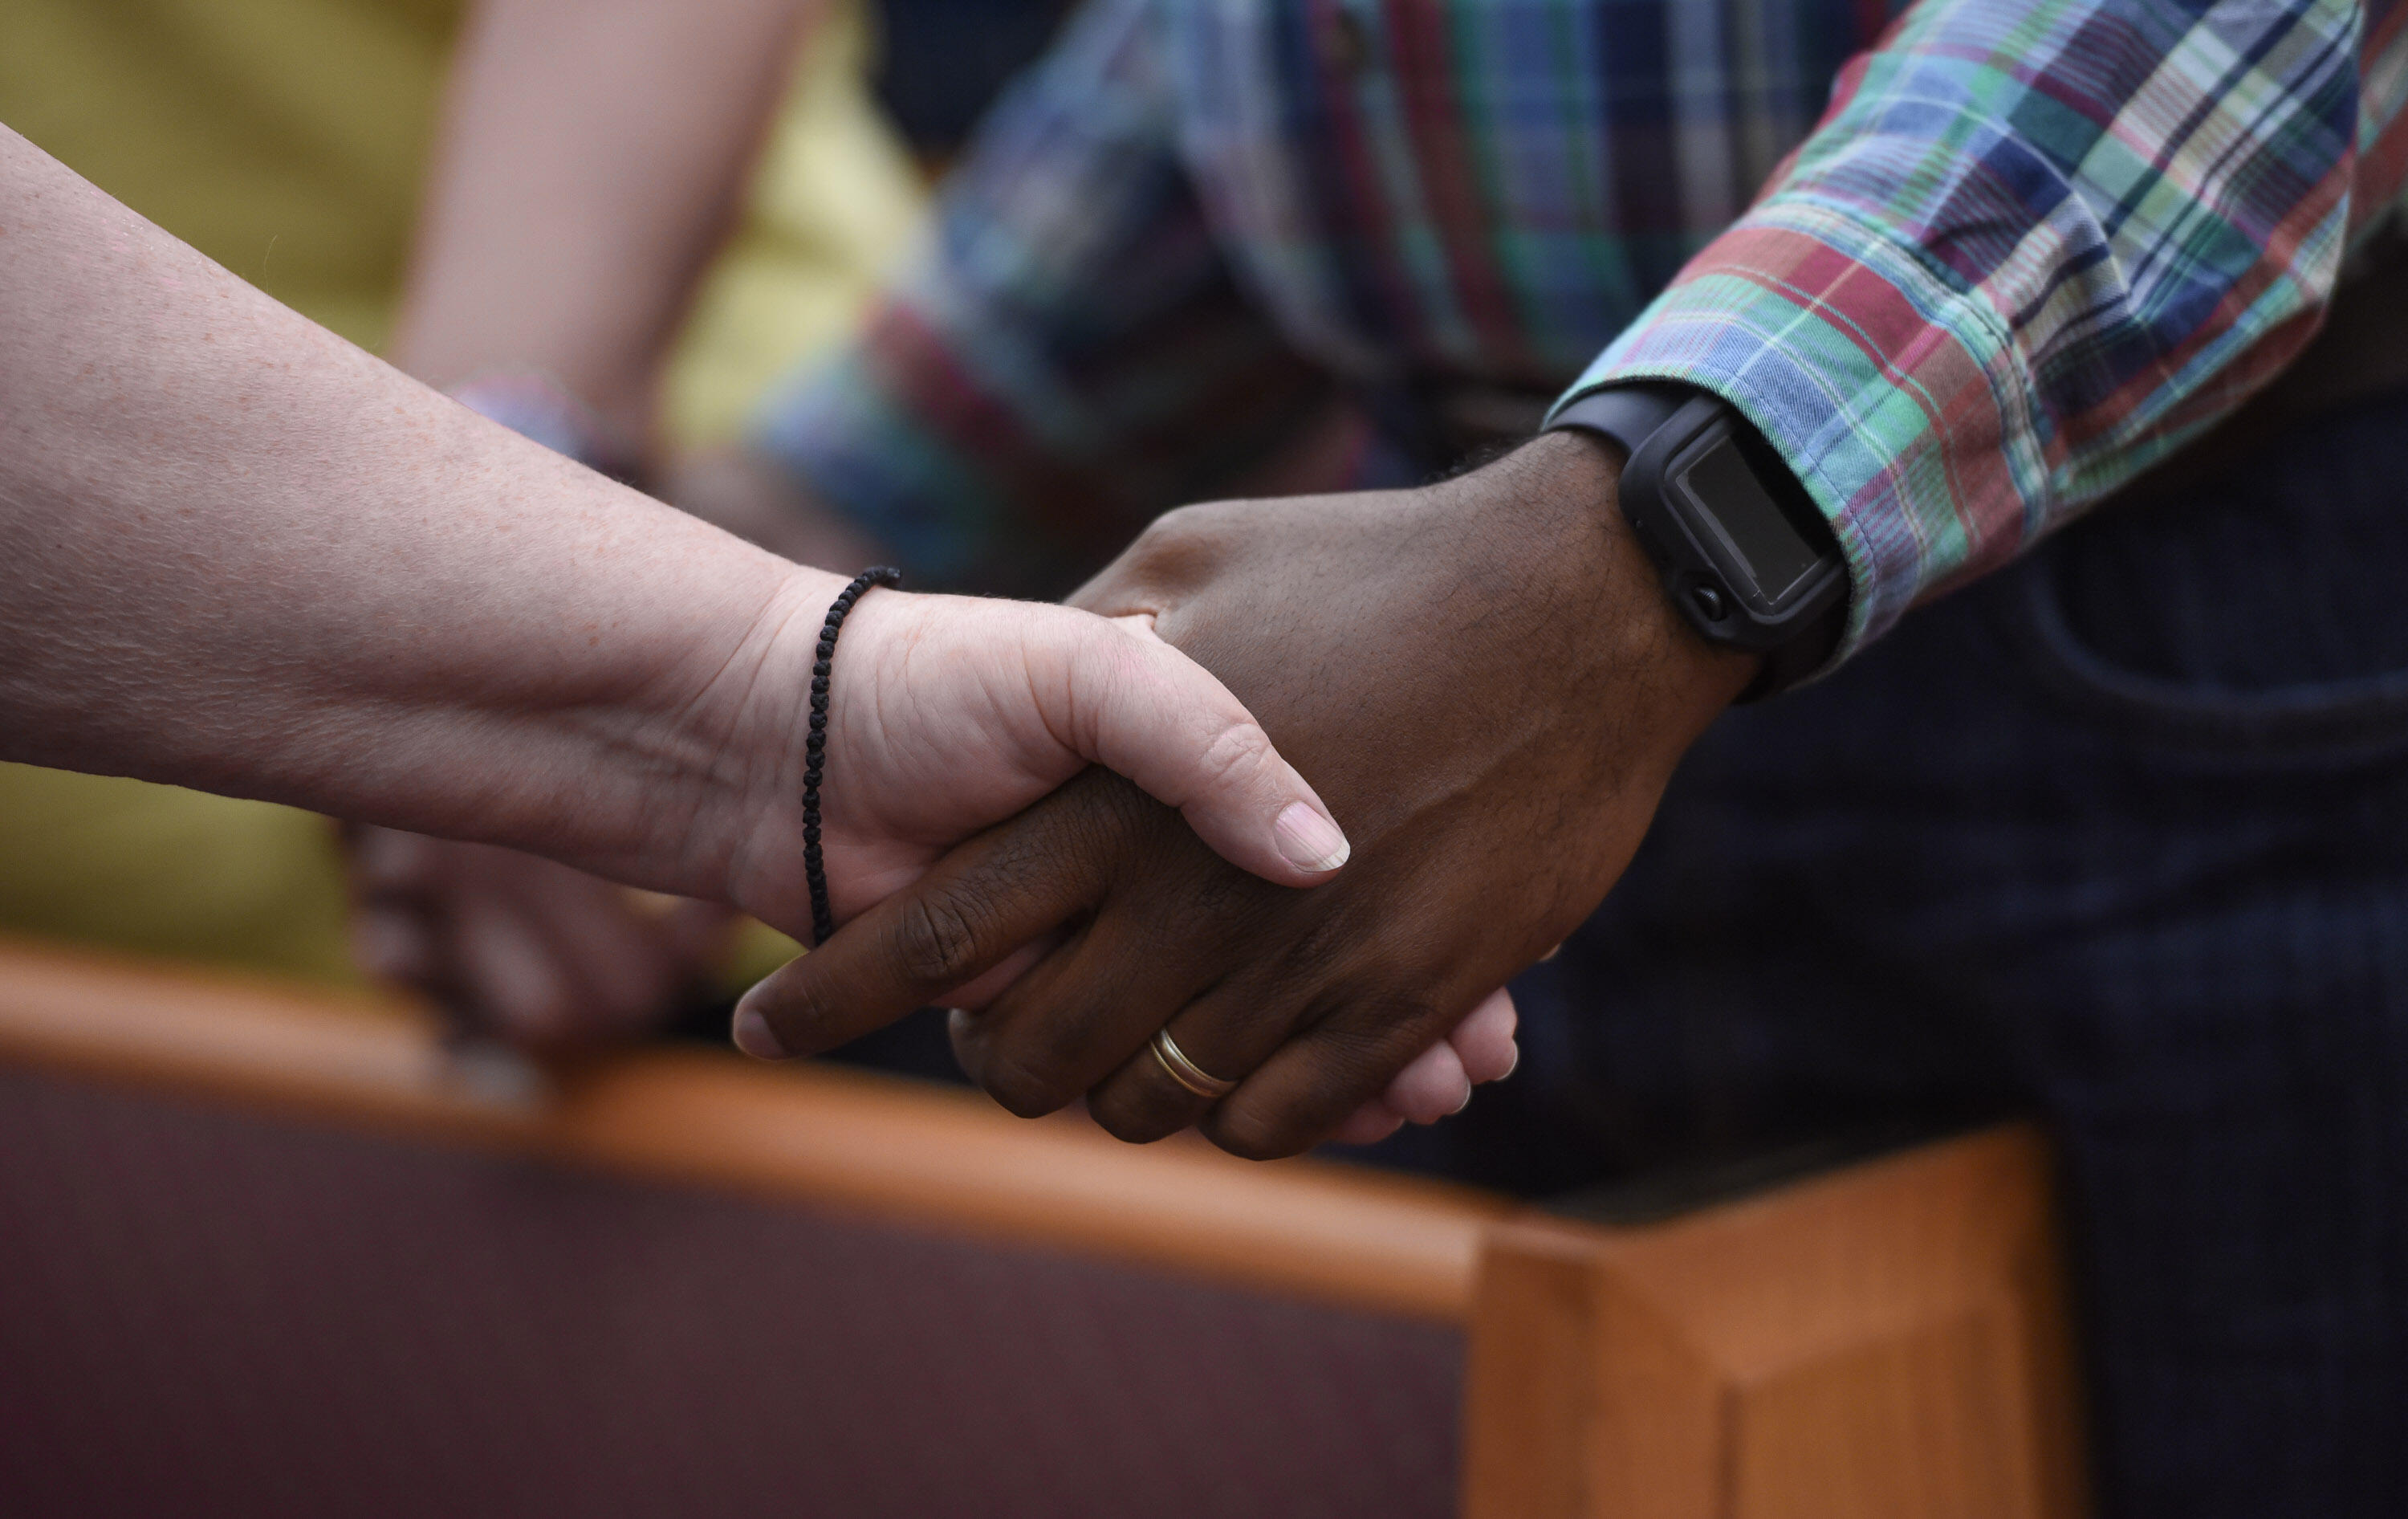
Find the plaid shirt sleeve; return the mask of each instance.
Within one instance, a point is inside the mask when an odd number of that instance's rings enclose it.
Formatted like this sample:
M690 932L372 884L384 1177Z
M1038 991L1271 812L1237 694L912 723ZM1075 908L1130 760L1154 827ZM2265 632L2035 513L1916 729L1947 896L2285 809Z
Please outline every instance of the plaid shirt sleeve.
M753 441L883 541L924 588L951 584L1031 595L1060 594L1062 566L1098 564L1166 506L1211 494L1282 442L1331 382L1295 354L1232 279L1177 154L1168 99L1143 0L1106 0L1083 7L1048 58L1000 104L939 202L931 246L832 365L796 377L761 409Z
M2408 4L2380 0L1922 0L1841 76L1826 118L1738 222L1706 247L1589 368L1570 397L1619 379L1672 378L1718 393L1754 421L1792 465L1832 523L1852 568L1854 597L1842 657L1879 635L1914 603L2000 565L2226 415L2304 346L2319 321L2352 238L2397 202L2408 163Z

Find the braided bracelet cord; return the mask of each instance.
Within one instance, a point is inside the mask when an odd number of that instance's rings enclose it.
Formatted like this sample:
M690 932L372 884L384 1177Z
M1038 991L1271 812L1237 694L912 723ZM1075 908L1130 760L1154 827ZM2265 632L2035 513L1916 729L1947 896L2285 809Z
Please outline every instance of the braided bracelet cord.
M820 794L824 775L824 755L833 655L839 630L854 603L872 586L897 586L901 578L899 569L882 566L864 570L836 597L827 613L818 641L811 685L810 709L803 796L805 869L813 920L814 946L825 943L835 931L823 855Z

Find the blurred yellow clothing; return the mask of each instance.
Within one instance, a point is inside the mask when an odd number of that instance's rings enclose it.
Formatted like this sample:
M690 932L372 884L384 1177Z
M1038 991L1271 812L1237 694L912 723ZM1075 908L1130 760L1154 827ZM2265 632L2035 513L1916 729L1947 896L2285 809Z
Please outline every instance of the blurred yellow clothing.
M70 939L158 956L222 962L336 985L361 985L346 951L344 877L334 828L308 812L159 785L20 766L0 766L0 928L9 933Z
M261 289L364 347L380 348L392 325L448 60L465 7L462 0L10 0L0 13L0 120L121 200ZM329 824L303 812L126 781L0 765L0 927L151 953L234 963L338 983L354 982L344 942L342 867ZM889 135L866 92L862 18L849 2L818 27L773 136L744 219L704 285L666 382L665 421L671 438L689 444L731 437L755 397L781 371L840 335L919 225L924 193L906 150ZM747 958L757 962L784 941L755 935Z
M922 226L927 198L920 171L868 94L866 30L856 4L848 0L821 24L766 146L745 216L701 288L665 380L663 422L669 437L685 446L733 441L767 387L804 359L843 337Z
M365 347L380 347L391 320L461 0L9 0L0 29L0 119L87 179L251 283Z

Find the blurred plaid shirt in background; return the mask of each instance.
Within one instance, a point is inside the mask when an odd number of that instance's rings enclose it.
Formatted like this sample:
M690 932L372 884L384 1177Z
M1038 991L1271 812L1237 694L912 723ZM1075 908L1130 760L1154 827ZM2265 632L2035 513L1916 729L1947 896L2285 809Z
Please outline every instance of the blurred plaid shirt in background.
M845 355L782 390L761 418L757 440L929 578L1010 584L1013 566L1110 549L1167 506L1205 494L1284 441L1330 393L1461 381L1572 394L1614 379L1672 377L1721 394L1764 430L1834 523L1855 576L1850 652L1935 590L2000 564L2230 411L2306 343L2353 243L2393 213L2408 176L2408 3L2383 0L1924 0L1892 20L1881 0L1093 0L991 120L944 197L933 246Z

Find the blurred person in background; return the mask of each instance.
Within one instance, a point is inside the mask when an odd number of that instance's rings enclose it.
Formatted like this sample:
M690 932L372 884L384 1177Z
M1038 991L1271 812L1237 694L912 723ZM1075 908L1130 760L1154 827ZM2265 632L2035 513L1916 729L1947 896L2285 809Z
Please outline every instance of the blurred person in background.
M0 119L203 253L340 335L595 463L638 474L675 451L729 437L766 380L838 333L919 223L919 176L864 89L865 18L848 0L20 0L0 20ZM353 984L343 852L322 820L285 809L130 781L0 766L0 928ZM545 902L581 888L586 947L608 972L584 982L605 1025L726 967L723 922L547 867L524 894ZM754 965L775 962L781 941L755 939ZM517 914L494 938L510 944Z

